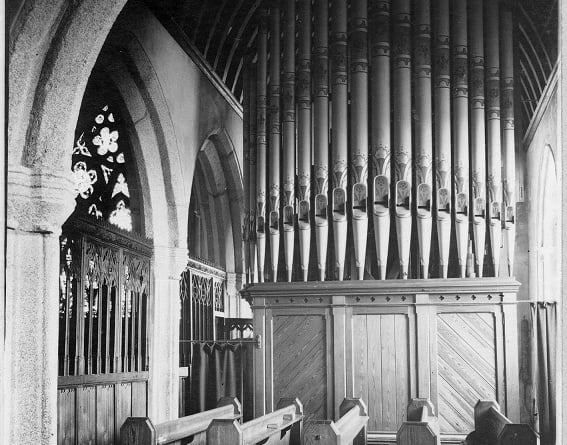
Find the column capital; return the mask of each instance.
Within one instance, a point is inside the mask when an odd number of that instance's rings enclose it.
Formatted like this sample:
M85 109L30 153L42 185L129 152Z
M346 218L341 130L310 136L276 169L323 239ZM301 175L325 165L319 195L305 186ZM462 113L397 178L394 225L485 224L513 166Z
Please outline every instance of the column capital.
M9 165L8 170L7 228L21 231L59 234L62 225L75 208L75 194L73 182L70 173L34 170L23 166Z

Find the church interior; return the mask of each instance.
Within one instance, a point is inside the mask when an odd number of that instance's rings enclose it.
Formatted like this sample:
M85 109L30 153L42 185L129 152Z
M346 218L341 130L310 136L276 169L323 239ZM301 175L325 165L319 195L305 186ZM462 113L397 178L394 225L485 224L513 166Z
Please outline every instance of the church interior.
M2 270L4 296L0 303L0 443L45 445L185 443L394 444L566 443L563 336L561 292L567 269L567 242L562 235L563 201L562 110L567 108L562 92L567 3L550 0L11 0L5 3L4 140Z

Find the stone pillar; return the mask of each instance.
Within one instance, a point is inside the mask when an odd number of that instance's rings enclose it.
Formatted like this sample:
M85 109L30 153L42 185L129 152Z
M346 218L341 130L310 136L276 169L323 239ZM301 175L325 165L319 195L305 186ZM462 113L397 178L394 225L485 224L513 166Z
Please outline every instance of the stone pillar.
M7 443L56 444L57 428L58 323L59 239L62 225L75 207L73 185L69 175L47 172L37 172L21 166L8 166L8 178L6 276L6 322L5 353L1 371L6 386L2 389L2 410L5 415L5 430L3 436L7 438Z
M187 264L187 254L186 249L166 246L154 246L154 282L152 311L153 315L150 329L150 374L148 404L148 415L154 424L173 419L178 417L179 401L179 330L180 308L180 277Z

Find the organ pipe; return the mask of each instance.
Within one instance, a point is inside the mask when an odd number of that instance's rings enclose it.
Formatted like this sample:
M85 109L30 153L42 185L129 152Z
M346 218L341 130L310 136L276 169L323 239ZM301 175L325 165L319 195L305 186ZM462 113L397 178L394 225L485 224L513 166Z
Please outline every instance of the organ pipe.
M411 73L410 50L410 7L409 0L394 0L393 5L393 13L394 25L393 34L394 38L393 71L393 88L394 100L393 115L395 158L395 212L397 236L401 275L402 279L408 279L408 273L412 219L411 213L412 163L411 99Z
M501 205L502 207L501 170L502 166L500 116L500 68L499 45L499 1L486 1L485 5L486 23L486 79L487 101L487 161L488 216L490 243L495 276L499 276L500 251L502 240Z
M266 197L266 171L267 167L266 156L266 125L267 103L267 11L263 9L260 13L260 27L258 35L257 88L257 127L256 131L257 151L257 166L256 173L257 177L256 188L256 236L258 263L258 278L261 283L264 279L265 241Z
M436 117L435 122L435 146L436 206L435 213L437 224L437 230L439 253L440 274L443 279L448 277L448 269L452 220L452 201L451 166L452 159L451 152L451 101L450 86L451 78L450 73L449 0L435 0L434 47L434 104Z
M245 68L243 72L243 154L244 160L243 167L244 207L244 219L242 232L244 245L244 266L247 283L250 283L250 247L249 235L250 219L250 202L249 198L250 194L250 76L249 69ZM247 68L249 65L249 58L247 58Z
M471 86L470 91L470 105L471 114L470 118L471 154L472 209L473 234L475 259L478 277L482 277L483 271L486 225L486 203L485 199L486 193L485 186L486 182L485 127L485 104L484 63L483 12L483 0L470 0L470 47L471 52L470 63Z
M454 153L454 177L456 193L455 206L455 221L458 258L461 279L465 277L469 227L469 139L468 134L469 128L468 117L468 58L467 35L467 5L466 0L454 0L451 4L454 9L452 16L453 42L453 111Z
M346 249L347 227L346 202L347 190L347 60L347 0L334 0L332 4L332 12L331 47L332 55L331 70L332 92L332 151L333 173L332 212L336 263L338 274L338 280L342 282L344 275L344 265Z
M256 158L256 141L257 115L256 92L257 92L256 73L256 69L250 69L250 90L249 94L251 107L250 106L249 123L250 130L249 143L249 169L250 173L249 200L249 209L250 213L249 220L249 227L248 231L249 235L250 277L250 282L253 283L257 281L256 270L256 205L256 173L257 169Z
M416 29L414 54L415 60L414 68L415 76L415 138L417 191L416 197L417 205L417 216L416 220L418 232L421 277L428 278L432 223L431 209L433 188L432 183L432 121L431 66L431 13L429 0L416 0L415 5L415 21Z
M283 98L282 105L283 116L282 121L283 169L283 187L284 197L283 220L285 261L287 280L291 281L292 277L293 265L295 205L295 0L286 0L284 14L285 25L284 32L282 89Z
M307 282L308 274L309 257L311 234L310 201L311 189L311 56L311 0L299 0L298 41L299 48L297 74L297 111L298 159L298 198L299 202L298 217L300 260L303 280Z
M352 217L355 259L358 279L363 280L364 274L368 225L368 187L367 183L368 179L368 42L367 34L368 22L366 0L352 0L351 9L351 29L349 41L350 50L351 94L350 132L351 140Z
M515 206L516 202L515 193L515 154L514 131L514 93L513 70L513 34L511 2L506 1L501 4L501 48L502 100L501 104L502 114L502 140L503 162L504 227L504 231L507 247L506 251L509 276L513 276L515 237Z
M373 2L372 18L371 53L372 60L371 81L371 104L372 110L371 133L371 142L373 166L373 179L372 183L373 197L373 216L377 261L380 279L386 278L390 228L390 149L391 145L390 114L390 0Z
M280 156L281 142L280 103L280 10L277 1L270 10L270 76L269 141L270 158L269 167L269 204L270 208L269 219L270 247L272 274L272 279L275 283L277 279L280 237Z
M328 68L329 64L328 57L328 0L315 0L315 24L314 45L315 49L314 62L314 143L314 171L316 192L315 201L315 225L318 265L320 280L325 280L328 233L328 178L329 164L328 155L329 133L329 77Z

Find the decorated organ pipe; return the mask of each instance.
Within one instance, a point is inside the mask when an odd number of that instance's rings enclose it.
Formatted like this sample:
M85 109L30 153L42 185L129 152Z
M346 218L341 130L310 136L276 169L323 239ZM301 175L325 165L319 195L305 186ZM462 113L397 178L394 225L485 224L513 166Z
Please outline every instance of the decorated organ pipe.
M504 232L506 243L506 250L508 270L509 275L513 277L515 232L515 206L516 202L515 191L516 184L515 177L514 106L513 50L513 34L511 2L505 0L501 5L500 25L501 33L500 46L501 60L501 76L502 100L501 105L502 123L503 181L504 213Z
M500 100L500 68L499 45L499 1L485 1L486 50L486 86L487 98L486 102L487 112L487 180L488 202L488 224L492 259L494 266L494 276L499 276L500 252L502 241L502 232L501 209L502 203L501 172L502 166L501 143Z
M328 234L328 183L329 161L328 155L329 139L329 74L328 45L328 0L315 0L314 65L314 107L313 111L314 127L314 162L315 208L315 227L318 265L320 281L325 281Z
M272 273L272 279L275 283L277 279L280 238L280 160L281 138L280 109L280 36L280 10L279 5L276 1L270 10L270 46L269 50L270 54L276 56L270 57L270 85L269 130L269 151L270 155L269 168L269 217L270 253Z
M390 231L390 188L391 183L390 166L391 128L390 73L390 55L391 51L390 38L390 0L372 1L371 20L370 26L371 32L371 101L372 115L370 136L372 153L373 177L371 184L372 188L374 231L379 279L386 279L387 266Z
M393 43L394 47L393 58L393 125L394 163L395 213L397 238L401 277L405 279L408 277L412 224L411 206L412 184L412 139L411 116L411 72L410 49L410 0L394 0L392 9L393 19Z
M250 202L249 198L250 194L250 108L250 88L249 57L247 57L246 67L243 72L243 156L244 160L243 165L243 185L244 191L243 208L244 212L243 219L242 235L244 247L244 265L246 280L249 284L251 275L250 268L250 242L249 238L250 218Z
M285 263L287 280L292 281L295 226L295 142L296 138L295 131L295 13L295 0L285 0L284 7L284 41L283 45L282 106L282 137L283 159L283 190L284 196L283 219L284 241Z
M308 276L311 233L310 201L311 191L311 68L311 0L299 0L298 7L299 11L298 30L298 47L297 86L296 90L297 94L298 176L298 220L300 260L303 281L307 281Z
M350 131L351 141L351 170L352 186L351 195L353 235L354 243L355 263L358 279L362 280L364 275L368 226L368 91L368 31L367 0L352 0L351 6L350 33L349 39L351 96Z
M470 133L472 198L471 198L473 239L474 243L474 255L477 271L477 276L482 277L484 261L486 222L486 192L485 188L486 180L486 159L485 150L486 146L485 131L485 72L483 25L483 0L470 0L469 17L470 35Z
M433 191L432 176L432 160L433 156L432 137L432 100L431 77L431 9L429 0L416 0L414 11L416 29L415 33L414 62L415 82L415 136L416 180L417 184L416 197L416 219L418 235L421 278L428 278L429 272L429 262L431 242L432 220L432 195Z
M266 160L267 156L266 138L267 96L267 12L265 9L260 12L260 27L258 35L257 87L257 127L256 131L257 149L257 168L256 172L257 176L256 189L256 235L258 266L258 278L260 282L264 282L264 271L266 236L266 186L267 182L266 174L267 164Z
M332 4L331 35L331 71L332 93L331 122L332 131L331 136L333 173L332 178L333 182L332 199L331 197L336 266L339 281L343 281L346 249L347 231L347 214L346 210L347 188L347 170L348 154L347 145L348 141L347 128L348 119L347 112L348 89L347 82L347 0L334 0Z
M256 101L257 85L256 79L257 77L256 69L252 68L250 71L250 89L249 93L250 101L249 126L250 130L249 143L249 175L250 179L249 192L249 210L250 214L248 219L249 225L248 233L249 237L250 276L250 282L257 282L258 278L256 274L257 269L256 248L256 186L257 156L256 137L257 119L257 105Z
M439 254L440 277L448 278L448 272L451 232L452 226L452 202L451 165L451 95L450 88L451 84L450 69L450 37L449 0L434 0L434 35L433 39L434 63L433 69L434 79L434 106L436 119L434 124L435 146L436 203L435 208Z
M270 234L270 273L274 281L285 264L278 264L280 228L284 233L286 279L307 280L312 274L325 281L329 243L334 243L335 279L362 279L369 273L379 280L390 276L427 278L438 269L429 267L430 253L435 253L440 277L462 277L473 271L482 277L484 264L490 255L498 276L499 253L504 233L509 273L513 271L515 186L512 33L512 20L509 3L474 0L284 0L270 2L270 39L267 35L268 14L263 10L256 40L256 65L249 60L244 80L244 173L247 178L246 222L242 240L248 244L246 263L249 282L253 282L257 264L259 280L263 278L266 229ZM367 265L368 213L372 209L376 255ZM316 261L310 261L311 231L315 230ZM491 250L485 256L485 239L488 228ZM353 258L345 256L351 233ZM333 239L329 239L329 218L332 222ZM439 246L431 248L434 231ZM371 161L371 175L368 179L368 155ZM392 265L397 250L399 266ZM294 245L299 248L294 266Z
M455 201L455 224L457 244L458 261L460 269L460 277L464 279L466 270L466 262L469 234L469 153L468 72L467 15L467 0L455 0L450 3L453 9L452 18L452 28L454 32L452 37L453 49L452 67L453 77L453 127L454 154L453 158L454 172L454 186L456 194Z

